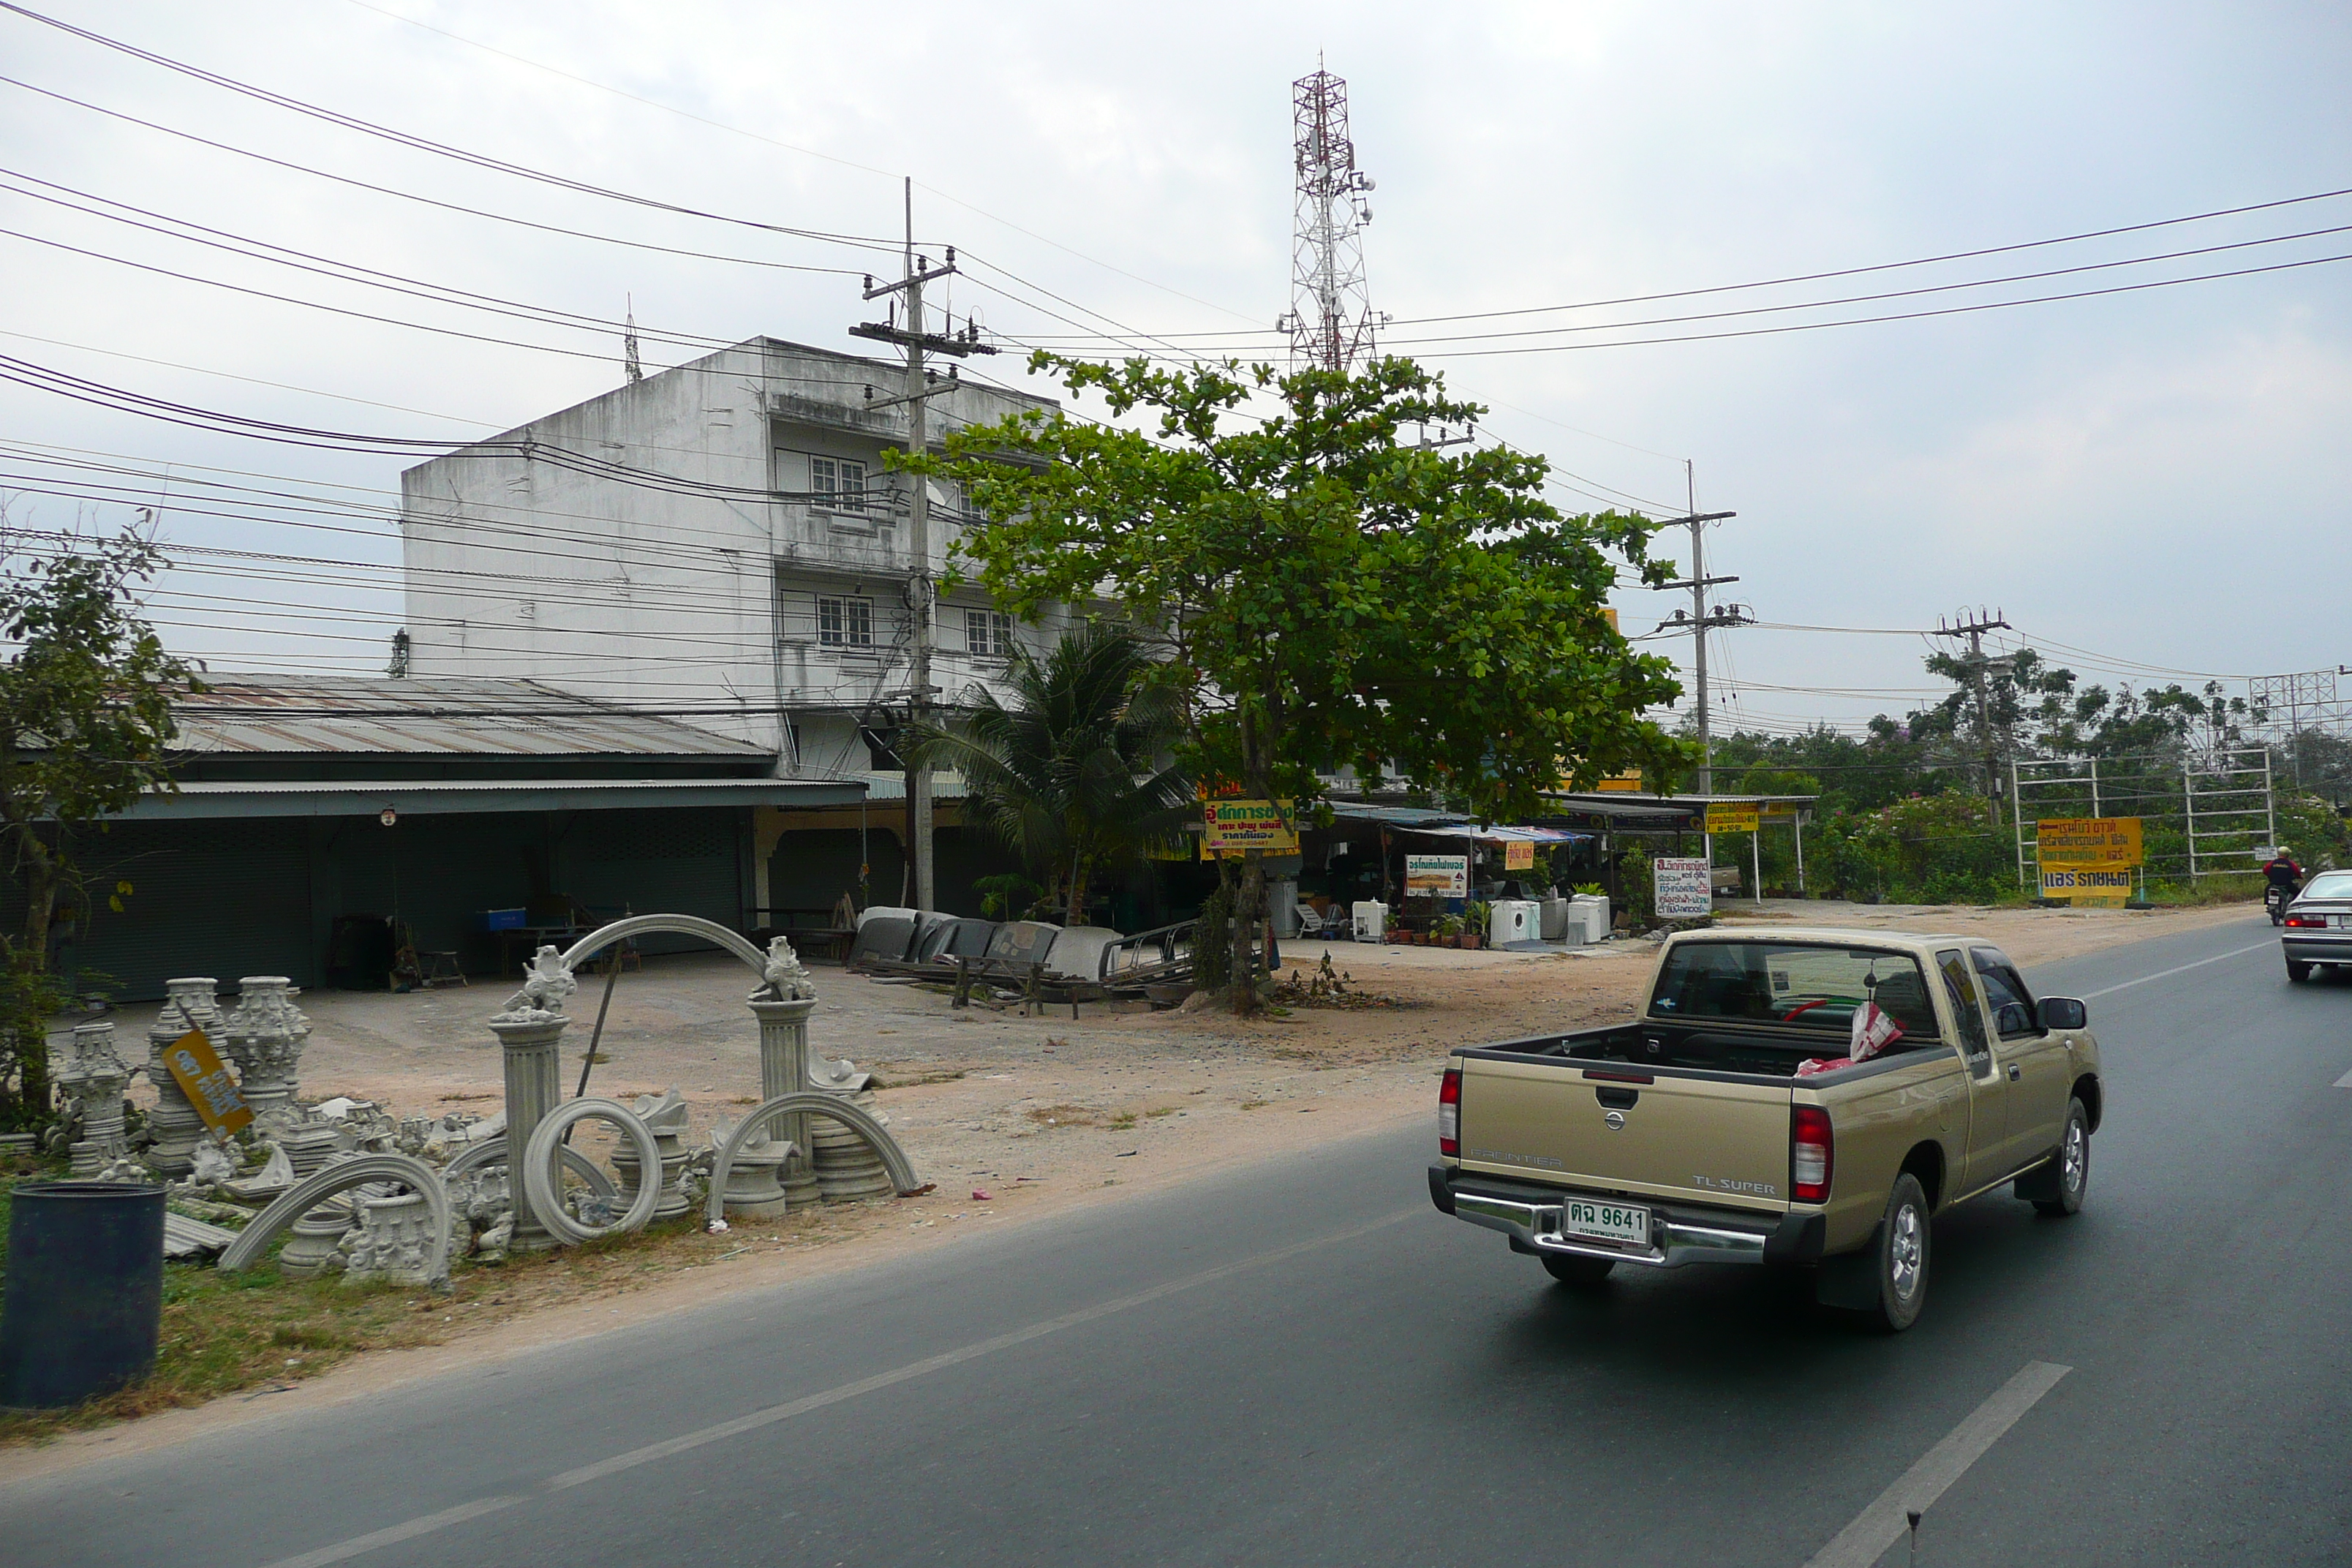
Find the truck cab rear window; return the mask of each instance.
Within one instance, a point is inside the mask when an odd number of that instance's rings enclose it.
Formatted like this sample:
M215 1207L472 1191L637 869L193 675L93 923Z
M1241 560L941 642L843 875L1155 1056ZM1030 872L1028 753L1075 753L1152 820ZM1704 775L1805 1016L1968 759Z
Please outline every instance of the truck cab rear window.
M1904 1030L1895 1050L1931 1042L1938 1034L1925 977L1916 960L1905 953L1816 944L1696 941L1677 945L1662 963L1650 1004L1650 1013L1658 1018L1776 1026L1846 1037L1855 1013L1867 1001L1873 1001Z

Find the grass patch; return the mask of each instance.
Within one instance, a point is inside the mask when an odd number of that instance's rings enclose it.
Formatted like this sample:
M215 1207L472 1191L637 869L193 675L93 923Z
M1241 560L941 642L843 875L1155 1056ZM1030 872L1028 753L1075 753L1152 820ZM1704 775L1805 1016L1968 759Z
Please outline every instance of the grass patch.
M1072 1103L1059 1103L1033 1109L1025 1113L1028 1120L1041 1126L1088 1127L1104 1125L1108 1120L1102 1109Z
M1125 1130L1136 1126L1140 1118L1135 1112L1128 1111L1113 1116L1107 1125L1115 1130Z
M1244 1111L1265 1108L1272 1102L1262 1099L1252 1099L1244 1100L1240 1104L1239 1109Z
M459 1259L446 1291L371 1283L347 1284L340 1275L296 1281L280 1276L274 1259L234 1275L205 1265L167 1263L163 1269L163 1303L156 1367L146 1382L61 1411L0 1413L0 1445L35 1443L123 1420L299 1381L365 1352L429 1345L541 1309L635 1288L667 1273L711 1262L752 1239L742 1226L725 1237L708 1236L690 1216L625 1237L509 1258L503 1266L478 1267ZM774 1241L822 1241L820 1215L781 1222ZM0 1236L5 1236L8 1180L0 1177Z

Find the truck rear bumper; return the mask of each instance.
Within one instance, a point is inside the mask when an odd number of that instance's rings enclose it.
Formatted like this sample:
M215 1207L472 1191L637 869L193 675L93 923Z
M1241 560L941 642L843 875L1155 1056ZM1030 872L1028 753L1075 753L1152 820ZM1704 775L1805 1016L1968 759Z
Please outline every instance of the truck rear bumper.
M1819 1260L1823 1251L1825 1223L1822 1215L1793 1212L1779 1217L1639 1200L1653 1211L1652 1238L1648 1248L1625 1247L1560 1236L1559 1211L1564 1191L1464 1173L1441 1163L1428 1168L1432 1200L1440 1211L1507 1236L1516 1250L1609 1258L1644 1267L1674 1268L1694 1263L1799 1263Z

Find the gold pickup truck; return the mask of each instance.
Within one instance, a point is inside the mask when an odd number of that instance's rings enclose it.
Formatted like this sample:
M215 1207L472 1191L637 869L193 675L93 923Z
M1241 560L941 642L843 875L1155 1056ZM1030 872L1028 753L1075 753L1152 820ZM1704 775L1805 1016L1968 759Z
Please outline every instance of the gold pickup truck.
M1823 1304L1865 1312L1889 1331L1908 1328L1926 1302L1933 1215L2005 1184L2047 1215L2072 1215L2083 1205L2103 1102L2097 1047L2081 1000L2032 996L2011 962L1980 939L1826 929L1702 930L1668 939L1641 1015L1629 1024L1454 1050L1440 1089L1440 1160L1429 1169L1431 1196L1440 1211L1502 1233L1566 1285L1595 1288L1620 1264L1664 1268L1705 1261L1807 1268Z

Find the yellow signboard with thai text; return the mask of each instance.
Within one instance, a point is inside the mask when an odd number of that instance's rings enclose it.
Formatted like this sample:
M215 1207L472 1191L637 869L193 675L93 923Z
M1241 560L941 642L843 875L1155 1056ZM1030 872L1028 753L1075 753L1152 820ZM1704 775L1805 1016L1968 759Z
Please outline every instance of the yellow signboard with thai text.
M193 1107L215 1136L225 1138L251 1124L254 1115L243 1100L237 1086L201 1030L192 1029L173 1041L165 1053L165 1066Z
M1760 816L1759 805L1754 802L1715 802L1706 806L1706 831L1711 834L1736 833L1755 833L1759 830Z
M1226 852L1257 849L1282 855L1297 854L1299 848L1292 802L1276 803L1266 799L1228 798L1205 802L1203 849Z
M2037 859L2043 866L2135 868L2144 864L2142 819L2135 817L2076 819L2043 819L2037 822Z
M2041 892L2045 900L2063 900L2077 907L2124 908L2133 895L2134 871L2127 868L2075 867L2050 865L2040 868Z

